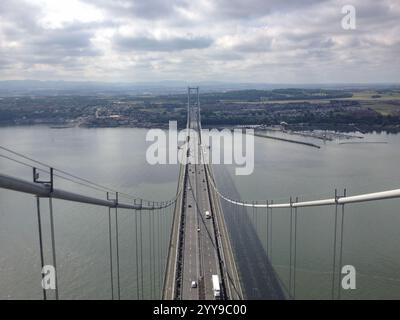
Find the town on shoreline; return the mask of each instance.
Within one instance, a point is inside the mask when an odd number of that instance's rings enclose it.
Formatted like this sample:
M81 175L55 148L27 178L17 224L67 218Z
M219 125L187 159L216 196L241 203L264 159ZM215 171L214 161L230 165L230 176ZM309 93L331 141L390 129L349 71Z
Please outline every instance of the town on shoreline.
M204 127L228 128L237 127L263 129L280 126L285 130L296 131L306 131L323 130L343 132L360 132L364 133L376 131L400 132L400 88L368 89L283 89L264 90L252 89L202 93L202 122ZM184 93L162 94L128 94L124 93L104 94L69 94L61 93L49 95L12 95L0 96L0 126L45 124L55 128L65 128L73 126L92 127L114 127L167 128L169 120L176 120L179 128L186 124L186 97Z

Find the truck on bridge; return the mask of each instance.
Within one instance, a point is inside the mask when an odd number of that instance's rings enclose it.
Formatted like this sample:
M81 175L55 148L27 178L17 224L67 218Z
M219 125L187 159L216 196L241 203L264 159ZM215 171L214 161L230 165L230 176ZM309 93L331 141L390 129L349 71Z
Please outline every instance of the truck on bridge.
M215 299L219 299L220 297L220 286L219 279L218 275L212 275L212 279L213 289L214 297Z

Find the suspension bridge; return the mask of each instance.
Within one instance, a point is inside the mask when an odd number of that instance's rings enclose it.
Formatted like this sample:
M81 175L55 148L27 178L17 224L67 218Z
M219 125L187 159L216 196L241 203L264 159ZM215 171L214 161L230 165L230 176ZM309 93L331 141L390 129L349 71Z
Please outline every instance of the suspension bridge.
M120 232L120 216L129 214L134 222L132 232L134 241L130 244L134 257L135 265L131 280L132 284L135 299L198 300L225 299L233 300L248 299L296 299L298 286L297 274L298 270L298 209L312 207L333 207L334 223L332 234L332 249L329 296L333 299L341 299L342 289L340 283L343 264L343 238L345 223L345 208L356 203L400 198L400 189L348 196L345 189L341 195L336 190L332 198L303 201L291 196L287 202L279 203L269 200L250 202L241 201L237 191L230 182L224 193L220 189L211 164L204 162L205 151L201 141L201 118L199 92L197 88L188 88L187 115L187 133L186 142L181 149L181 161L175 198L164 201L152 201L139 198L110 188L52 166L5 147L0 147L0 157L31 169L32 177L31 181L0 173L0 188L32 195L35 199L38 242L37 246L41 267L37 272L39 283L42 276L41 269L50 262L55 268L55 290L42 290L43 299L62 299L62 287L58 284L59 272L57 265L57 237L54 217L55 201L63 201L82 204L104 210L108 224L108 241L107 246L109 277L109 299L122 299L121 288L122 282L120 256L121 239ZM274 230L273 217L284 209L289 210L288 233L288 280L283 282L271 261L273 255L272 236ZM82 192L74 192L58 188L56 182L62 180L96 191L104 197L92 196ZM50 243L46 242L43 235L44 218L49 219L50 231ZM46 247L50 248L51 258L46 260ZM49 214L44 217L44 211Z

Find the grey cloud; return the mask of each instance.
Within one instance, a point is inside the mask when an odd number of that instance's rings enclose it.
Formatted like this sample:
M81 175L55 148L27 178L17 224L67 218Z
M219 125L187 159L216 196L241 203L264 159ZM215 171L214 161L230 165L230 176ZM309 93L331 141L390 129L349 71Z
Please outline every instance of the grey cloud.
M355 5L356 13L358 18L364 19L368 19L379 20L383 18L386 20L391 17L393 17L391 8L388 5L389 3L385 1L377 1L371 2L365 1L362 5L358 4Z
M40 16L43 10L39 7L22 0L17 1L13 0L0 0L0 16L1 20L7 22L11 22L15 25L20 29L31 32L37 29L37 21Z
M389 76L398 70L400 53L399 28L400 8L397 0L351 0L357 11L357 30L349 31L341 29L340 23L342 16L341 7L345 2L336 0L306 0L302 1L276 0L170 0L77 0L102 10L104 21L96 23L73 22L54 29L47 29L38 23L44 14L45 7L34 5L32 0L0 0L0 47L0 68L18 77L21 68L28 73L63 70L63 76L85 74L103 75L124 73L134 75L135 71L149 78L157 76L182 77L182 69L192 69L192 77L206 77L213 74L223 78L241 77L258 78L267 70L278 77L275 81L284 81L286 75L308 80L309 76L308 70L315 71L315 77L334 77L340 81L340 70L346 66L352 74L359 75L360 80L375 78L372 70L390 70ZM103 28L108 28L112 31L105 36L99 35L99 42L92 42L95 34ZM120 27L135 31L137 36L122 36ZM151 34L180 35L173 37L154 38ZM35 64L46 64L49 68L35 68ZM173 52L174 59L169 59L166 52ZM104 52L96 47L97 43L105 48ZM262 31L270 26L273 32ZM105 64L98 57L111 62ZM113 59L118 59L118 63L112 64ZM191 13L196 17L190 21Z
M1 55L3 54L0 54L0 70L7 69L12 63L12 61L8 58Z
M38 54L49 54L59 56L90 56L97 55L99 52L92 46L91 39L93 36L96 29L90 24L74 23L63 28L47 30L43 30L39 35L33 37L27 41L27 45Z
M117 1L113 0L80 0L102 9L112 15L120 17L133 17L150 20L154 19L163 20L169 19L178 24L189 25L194 22L185 20L179 13L180 8L206 15L204 19L211 19L215 18L222 19L242 19L255 18L267 15L274 12L283 12L296 10L309 7L312 5L331 1L329 0L303 0L299 1L287 0L215 0L211 1L206 5L202 7L202 1L195 2L188 0L121 0ZM172 19L179 18L179 21ZM210 4L213 9L210 10Z
M208 61L234 61L241 60L244 58L243 54L241 54L237 52L229 51L230 52L224 51L217 51L219 52L215 52L207 54L207 57L206 57Z
M114 14L121 16L134 16L143 19L166 19L177 14L178 8L182 8L189 9L193 7L197 10L202 11L202 1L195 2L187 0L121 0L117 1L113 0L81 0ZM214 9L210 12L206 10L207 15L212 14L219 17L244 19L262 16L277 11L290 11L309 6L330 0L304 0L300 1L286 0L212 0L204 9L211 4Z
M117 1L113 0L81 0L86 3L91 4L108 12L113 15L128 17L137 17L143 19L165 19L175 14L178 7L187 7L187 1L181 0L133 0L121 0Z
M247 39L241 40L243 41L239 43L234 45L231 49L231 50L244 53L249 52L247 53L258 52L266 52L270 50L271 48L271 43L272 39L268 37L262 36L251 39Z
M313 50L318 49L319 51L326 50L330 50L334 48L335 44L335 43L329 35L314 34L314 35L309 37L300 39L296 38L292 39L292 43L288 44L288 48L295 49L306 49Z
M76 22L67 24L60 28L52 29L47 29L37 25L29 32L21 28L19 24L9 22L10 26L1 30L5 36L13 41L18 41L21 45L17 48L9 48L1 50L0 55L1 59L7 61L8 65L22 63L27 68L34 64L61 65L65 67L71 67L80 63L76 60L82 57L94 57L102 53L92 45L91 40L98 27L104 26L96 23L84 23Z
M271 13L280 11L285 12L296 10L304 7L308 7L314 4L319 4L330 0L304 0L300 1L286 0L245 0L247 1L239 0L214 0L214 11L216 15L228 18L244 19L251 18L260 17Z
M114 40L116 47L122 50L156 51L180 51L190 49L201 49L209 47L213 43L212 39L205 37L178 37L163 39L158 39L147 37L132 37L116 36Z

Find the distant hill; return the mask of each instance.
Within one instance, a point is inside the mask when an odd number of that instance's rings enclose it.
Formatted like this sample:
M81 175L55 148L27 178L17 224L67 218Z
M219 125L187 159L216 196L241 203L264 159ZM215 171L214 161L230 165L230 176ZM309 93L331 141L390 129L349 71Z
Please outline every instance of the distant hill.
M232 83L213 81L204 81L191 83L183 81L168 80L164 81L148 82L125 82L117 83L82 81L50 81L28 80L5 80L0 82L0 96L28 95L69 95L107 95L122 94L126 95L159 94L168 94L185 93L188 85L201 87L201 92L220 92L246 90L264 90L294 88L301 89L346 89L387 88L400 87L400 84L277 84L255 83Z

